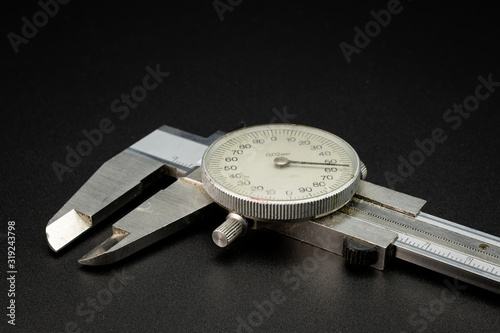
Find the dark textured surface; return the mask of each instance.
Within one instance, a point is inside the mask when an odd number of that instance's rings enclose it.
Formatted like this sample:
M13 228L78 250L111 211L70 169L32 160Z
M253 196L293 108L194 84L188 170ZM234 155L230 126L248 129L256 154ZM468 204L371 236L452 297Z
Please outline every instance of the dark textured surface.
M352 143L368 168L370 182L386 186L385 171L397 173L399 154L406 158L417 148L414 141L431 137L432 130L442 127L448 138L408 177L396 184L395 189L427 200L426 212L500 236L498 134L500 89L491 94L455 131L442 118L446 110L475 92L479 75L500 81L498 42L500 35L497 10L476 4L450 7L415 1L402 2L403 9L348 65L338 45L343 41L352 44L355 26L363 27L371 19L370 12L388 7L384 0L356 6L345 1L331 7L322 2L290 2L244 1L220 20L211 1L159 6L143 1L132 4L116 2L110 4L73 2L63 6L16 55L6 36L8 32L20 33L23 15L30 19L41 8L35 3L3 10L1 54L1 185L0 236L5 236L8 220L16 221L17 241L16 328L7 325L4 313L0 330L27 332L78 331L236 331L240 320L258 322L259 305L267 305L258 326L244 331L398 332L403 331L496 332L500 329L498 296L471 286L454 297L446 291L448 278L399 261L384 272L348 270L339 256L328 255L304 244L270 232L251 232L224 251L213 245L210 234L220 221L213 217L111 267L82 268L76 260L110 235L110 224L98 227L61 254L52 254L45 241L45 225L52 216L102 163L164 123L205 137L219 129L228 131L244 120L248 125L271 122L278 111L296 116L289 121L324 128ZM70 173L64 174L60 183L52 168L53 161L64 163L66 145L74 148L84 137L81 131L97 128L102 118L112 119L115 129ZM113 101L142 83L146 66L156 67L171 74L126 116L110 111ZM2 264L0 308L7 310L5 268ZM134 278L120 283L113 276L112 269ZM1 261L6 263L6 237L1 237ZM101 297L101 302L93 310L88 302ZM111 288L115 293L111 299L105 298ZM269 300L279 303L269 308Z

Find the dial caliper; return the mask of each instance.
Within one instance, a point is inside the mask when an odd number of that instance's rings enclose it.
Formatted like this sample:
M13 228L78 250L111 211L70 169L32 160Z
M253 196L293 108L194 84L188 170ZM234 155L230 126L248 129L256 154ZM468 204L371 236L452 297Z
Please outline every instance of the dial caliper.
M206 139L168 126L163 126L106 162L63 207L48 223L46 230L49 246L57 252L90 228L108 217L165 176L178 178L171 185L153 195L112 225L113 235L78 261L86 265L102 265L115 262L179 230L197 220L198 212L215 202L228 211L227 219L212 233L213 242L224 248L249 229L266 228L343 256L349 264L372 267L382 270L392 257L396 257L495 292L500 294L500 238L421 212L426 201L365 181L367 170L355 151L346 141L331 133L307 126L286 124L269 124L243 128L226 134L219 131Z

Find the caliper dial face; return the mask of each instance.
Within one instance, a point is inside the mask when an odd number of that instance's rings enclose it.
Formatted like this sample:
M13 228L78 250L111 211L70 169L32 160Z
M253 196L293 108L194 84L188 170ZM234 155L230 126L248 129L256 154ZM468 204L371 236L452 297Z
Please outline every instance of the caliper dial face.
M230 192L236 196L262 201L302 201L330 195L341 190L359 178L359 159L353 148L341 138L322 130L306 126L285 124L273 124L248 127L232 132L216 141L205 153L202 166L211 183L224 191Z

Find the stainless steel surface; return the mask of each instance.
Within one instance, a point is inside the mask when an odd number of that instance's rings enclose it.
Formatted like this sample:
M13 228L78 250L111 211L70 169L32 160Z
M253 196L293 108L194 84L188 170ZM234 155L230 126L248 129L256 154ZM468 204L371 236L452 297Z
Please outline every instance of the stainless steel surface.
M264 227L304 242L318 247L342 256L343 245L343 241L346 236L349 236L363 240L376 246L379 254L377 262L370 266L383 271L387 261L390 257L391 246L397 241L398 234L389 230L370 223L364 220L356 218L342 212L337 212L318 219L301 222L285 224L268 224Z
M48 223L46 229L47 240L50 248L56 252L62 249L90 228L96 225L137 196L156 179L168 173L165 164L144 156L141 156L126 150L106 162L76 193L55 215Z
M113 234L106 240L79 260L80 264L91 265L103 265L115 262L152 244L180 230L195 221L193 214L209 205L213 202L203 189L200 180L200 170L197 168L185 177L180 178L164 190L160 191L121 219L113 225Z
M453 277L495 292L500 294L500 237L493 236L422 212L416 219L427 224L443 230L440 234L444 236L448 244L444 245L436 242L429 242L426 237L418 237L418 235L400 234L396 243L398 249L396 257Z
M389 189L366 181L361 181L356 196L360 198L408 215L417 216L421 210L426 201L412 196Z
M415 217L400 212L400 206L396 210L377 204L377 200L368 197L365 199L353 198L348 204L339 211L320 219L308 221L291 225L269 225L268 228L313 245L335 253L341 255L342 241L345 236L351 236L368 242L377 246L379 251L385 247L385 255L379 255L379 261L371 266L383 270L386 260L395 253L395 257L430 269L495 292L500 294L500 238L477 231L422 212ZM393 243L395 247L388 246Z
M202 153L209 144L224 134L223 132L216 132L209 137L205 138L164 125L119 154L104 163L61 209L54 216L48 223L46 227L46 235L49 246L53 251L58 252L86 231L105 219L139 195L147 188L159 179L166 175L177 177L184 175L200 163Z
M247 223L245 219L241 216L237 214L233 213L229 213L224 223L214 230L212 234L212 238L215 244L220 247L225 247L232 243L236 238L245 233L247 227Z
M219 131L206 138L201 137L169 126L164 125L159 128L128 148L130 150L142 155L147 156L153 159L164 163L171 167L173 176L177 178L185 174L195 167L200 165L202 156L208 145L225 134Z
M495 244L498 244L498 237L496 241L488 242L488 249L483 249L479 246L485 242L478 234L474 235L468 234L458 229L454 230L449 228L443 223L438 223L431 224L424 220L410 217L388 209L383 209L375 204L357 199L353 199L353 202L346 208L352 216L369 220L376 224L399 233L419 238L434 244L439 245L462 252L466 255L473 256L486 260L498 261L500 258L500 248Z

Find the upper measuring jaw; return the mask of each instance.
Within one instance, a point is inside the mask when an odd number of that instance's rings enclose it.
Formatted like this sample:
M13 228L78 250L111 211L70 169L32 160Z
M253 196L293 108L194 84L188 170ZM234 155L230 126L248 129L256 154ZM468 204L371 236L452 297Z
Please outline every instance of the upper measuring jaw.
M126 150L105 163L56 214L49 222L46 228L47 239L51 249L58 252L90 228L96 225L137 196L157 178L166 172L164 164Z
M207 138L198 136L164 125L144 138L106 162L94 174L54 216L48 223L46 227L46 234L49 247L57 253L89 229L101 222L142 193L159 179L166 175L181 177L198 165L201 157L208 144L209 144L224 133L218 132ZM178 150L183 146L189 149Z

